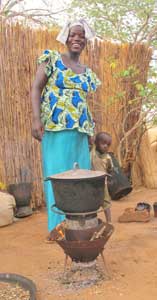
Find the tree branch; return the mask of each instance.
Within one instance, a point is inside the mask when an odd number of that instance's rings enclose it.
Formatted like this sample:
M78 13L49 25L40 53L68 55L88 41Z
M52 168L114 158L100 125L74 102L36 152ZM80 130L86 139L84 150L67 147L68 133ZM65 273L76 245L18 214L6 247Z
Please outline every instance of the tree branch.
M149 45L150 44L155 34L156 37L157 33L157 24L156 24L149 33L147 37L147 41Z
M137 32L135 33L134 42L137 42L138 37L141 33L148 25L150 17L150 16L148 13L146 16L146 20L145 21L141 26ZM141 39L140 41L142 41Z
M67 10L68 8L61 9L57 11L53 11L49 9L39 8L25 9L21 11L17 11L12 9L14 6L20 2L22 2L25 0L19 0L11 1L13 0L8 0L6 4L3 7L0 13L5 19L9 19L19 17L31 19L37 22L37 20L35 19L42 17L48 17L53 20L53 16L57 14L61 13ZM41 20L39 20L39 23L41 23ZM46 2L45 3L46 5Z
M120 165L122 165L122 164L121 150L123 142L131 135L133 131L134 131L138 128L139 128L145 123L145 119L147 115L148 115L151 110L151 108L144 112L142 112L141 111L141 109L133 108L133 109L129 111L124 119L122 124L123 136L118 146L117 152L118 158ZM131 129L126 132L124 128L125 127L125 123L127 119L132 112L134 112L135 111L139 111L139 113L141 112L141 113L136 123L133 125ZM154 113L155 115L155 112ZM126 150L127 152L127 149Z
M21 2L24 2L24 0L18 0L12 1L14 0L8 0L5 5L4 5L2 10L9 10L13 7Z

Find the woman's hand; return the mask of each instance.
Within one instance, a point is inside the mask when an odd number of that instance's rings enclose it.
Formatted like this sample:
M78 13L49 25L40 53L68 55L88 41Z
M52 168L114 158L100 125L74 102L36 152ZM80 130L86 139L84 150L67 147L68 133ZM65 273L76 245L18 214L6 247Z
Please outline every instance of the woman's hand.
M88 143L90 151L91 151L95 140L93 136L88 136Z
M35 119L33 120L32 129L32 136L39 141L41 141L44 133L44 126L40 119Z

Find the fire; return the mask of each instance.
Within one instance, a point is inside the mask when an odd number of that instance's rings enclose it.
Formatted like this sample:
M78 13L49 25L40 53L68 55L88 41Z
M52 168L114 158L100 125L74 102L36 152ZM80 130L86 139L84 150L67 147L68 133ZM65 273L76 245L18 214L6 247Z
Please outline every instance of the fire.
M56 226L50 233L50 240L53 241L62 240L64 238L65 234L64 235L65 222L62 222L62 223Z
M57 225L55 229L54 228L55 234L55 238L56 240L61 239L63 239L65 235L64 233L65 223L65 222L60 223L62 224Z
M64 238L64 234L62 230L60 229L58 230L57 228L57 231L59 235L59 237Z

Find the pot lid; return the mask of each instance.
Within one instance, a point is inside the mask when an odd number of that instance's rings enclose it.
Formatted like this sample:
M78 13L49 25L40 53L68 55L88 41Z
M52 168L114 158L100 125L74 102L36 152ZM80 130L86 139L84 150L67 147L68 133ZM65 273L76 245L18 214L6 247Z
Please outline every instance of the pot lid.
M97 171L82 169L74 169L72 170L71 170L61 173L51 176L50 176L46 179L84 179L97 178L102 177L106 178L105 177L107 174L101 171Z

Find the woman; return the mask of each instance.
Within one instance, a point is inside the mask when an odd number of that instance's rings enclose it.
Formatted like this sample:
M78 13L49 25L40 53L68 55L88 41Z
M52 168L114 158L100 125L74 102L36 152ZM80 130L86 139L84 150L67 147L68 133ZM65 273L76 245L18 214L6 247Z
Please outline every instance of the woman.
M44 177L63 172L73 168L74 162L78 162L81 169L90 169L90 159L88 143L88 137L93 135L94 124L86 101L88 93L96 90L96 88L100 83L94 72L89 68L81 64L79 59L80 55L86 44L87 40L93 37L94 33L85 21L82 20L78 22L68 23L59 34L57 38L61 43L66 44L67 48L67 52L62 54L56 51L49 50L45 50L43 55L38 59L39 65L33 85L32 92L32 99L33 121L32 134L37 140L41 141L43 173ZM44 183L44 189L46 198L48 214L48 230L51 231L65 218L63 216L56 214L51 211L51 206L55 202L50 181Z

